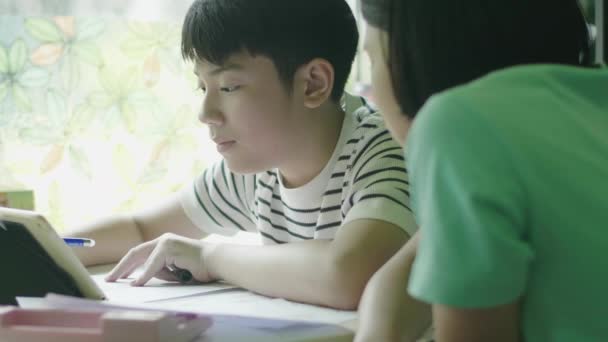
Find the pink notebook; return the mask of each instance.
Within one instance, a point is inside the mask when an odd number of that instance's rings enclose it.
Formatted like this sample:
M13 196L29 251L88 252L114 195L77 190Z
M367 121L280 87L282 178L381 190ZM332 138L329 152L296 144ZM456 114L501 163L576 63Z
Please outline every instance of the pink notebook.
M203 315L186 313L171 313L156 311L120 311L92 312L88 311L43 309L39 310L29 309L22 309L11 306L0 306L0 342L32 342L36 341L55 342L155 342L181 342L192 341L195 337L199 336L212 325L212 320L208 317Z

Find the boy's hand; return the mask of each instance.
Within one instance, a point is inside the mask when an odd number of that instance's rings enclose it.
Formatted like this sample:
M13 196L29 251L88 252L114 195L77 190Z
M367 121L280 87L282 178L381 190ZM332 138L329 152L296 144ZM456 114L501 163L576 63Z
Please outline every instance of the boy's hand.
M139 245L131 249L105 278L106 281L113 282L119 279L126 278L130 275L139 267L143 265L143 273L130 284L134 286L142 286L154 277L165 280L172 281L177 281L178 279L170 270L170 268L178 268L187 270L191 272L194 279L201 282L209 282L214 280L209 273L205 261L205 250L204 246L209 247L200 240L186 238L171 233L162 235L158 238Z

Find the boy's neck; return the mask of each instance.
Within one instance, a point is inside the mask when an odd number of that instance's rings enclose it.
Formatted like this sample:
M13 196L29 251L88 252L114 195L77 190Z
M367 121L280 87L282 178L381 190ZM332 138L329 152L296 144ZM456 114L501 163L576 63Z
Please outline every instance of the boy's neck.
M312 181L316 176L320 174L330 160L332 156L340 137L345 114L340 105L333 103L327 103L325 106L311 113L311 117L307 119L300 131L305 134L299 135L302 138L292 142L293 150L292 154L293 158L287 161L279 168L283 184L289 188L298 188Z

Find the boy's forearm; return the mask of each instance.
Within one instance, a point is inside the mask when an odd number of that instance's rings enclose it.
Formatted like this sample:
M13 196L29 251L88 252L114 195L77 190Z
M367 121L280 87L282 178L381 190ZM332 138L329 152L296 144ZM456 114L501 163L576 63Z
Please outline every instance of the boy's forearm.
M370 219L359 219L345 223L333 240L310 240L279 245L251 246L218 245L214 248L203 247L203 257L212 278L219 278L252 291L268 296L285 298L290 300L349 310L356 309L366 284L373 274L402 247L408 237L401 228L385 221Z
M143 242L142 234L133 219L129 216L121 216L102 219L91 223L85 226L78 227L62 234L64 236L84 237L93 239L96 243L94 247L87 248L75 247L72 249L85 266L90 266L104 264L116 263L133 247Z
M356 341L371 341L380 338L390 341L417 341L431 324L431 306L412 298L407 292L407 284L415 257L415 248L413 239L404 247L376 273L370 281L365 291L360 308L359 323L359 335Z
M348 292L347 289L341 289L342 284L340 271L332 259L330 249L331 241L325 240L312 240L303 242L280 245L264 246L216 245L207 260L212 276L261 294L272 297L278 297L300 302L346 309L353 309L347 307L346 300L339 298L341 293Z

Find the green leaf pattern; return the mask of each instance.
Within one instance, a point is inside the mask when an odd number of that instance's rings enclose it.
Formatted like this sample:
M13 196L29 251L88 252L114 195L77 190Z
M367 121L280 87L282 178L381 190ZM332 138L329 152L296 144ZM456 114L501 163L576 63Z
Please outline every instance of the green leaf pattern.
M27 48L23 40L18 39L12 46L9 53L8 70L10 74L16 74L20 72L23 68L25 64L27 57Z
M97 38L103 32L105 28L105 24L103 20L96 18L89 18L81 21L79 26L78 31L76 36L77 40L84 41Z
M0 83L0 103L1 103L7 94L8 90L8 87L7 82L2 82L4 83Z
M31 68L23 72L19 77L18 82L22 85L28 88L32 88L44 86L49 81L49 75L47 71L41 68Z
M30 110L31 112L32 107L31 100L28 96L24 88L19 85L14 85L12 88L15 104L18 110L29 112Z
M38 40L42 42L59 42L63 40L63 35L60 30L51 20L44 18L29 18L25 20L25 26L32 36Z
M7 21L12 27L4 33L0 31L0 146L0 169L3 173L0 188L28 188L35 191L36 209L47 215L54 225L61 229L107 213L132 210L187 185L203 166L217 160L218 156L211 152L201 154L200 150L213 151L200 139L207 134L198 122L195 109L200 99L194 89L190 66L184 64L179 53L181 22L131 22L116 18L70 18L60 21L53 17L25 17L20 20Z
M4 79L0 88L0 104L2 104L7 97L11 97L14 109L24 112L30 112L32 109L32 102L27 91L31 88L44 86L48 81L48 72L43 69L35 67L30 68L26 67L28 52L28 47L22 38L17 38L10 46L7 54L7 50L3 45L0 49L0 80Z
M9 70L8 54L6 49L4 46L0 46L0 74L6 74Z

